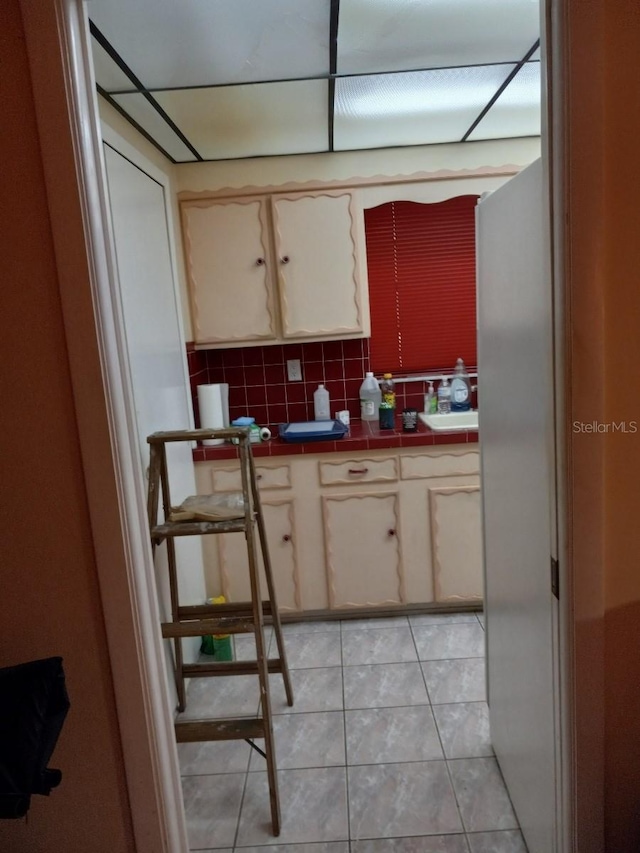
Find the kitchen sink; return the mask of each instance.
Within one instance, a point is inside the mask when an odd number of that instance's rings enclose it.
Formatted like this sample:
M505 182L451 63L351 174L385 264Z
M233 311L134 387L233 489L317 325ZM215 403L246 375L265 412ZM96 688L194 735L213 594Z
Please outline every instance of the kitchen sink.
M426 426L435 431L453 431L474 430L478 430L478 411L469 411L467 412L454 412L446 414L437 414L419 413L419 418Z

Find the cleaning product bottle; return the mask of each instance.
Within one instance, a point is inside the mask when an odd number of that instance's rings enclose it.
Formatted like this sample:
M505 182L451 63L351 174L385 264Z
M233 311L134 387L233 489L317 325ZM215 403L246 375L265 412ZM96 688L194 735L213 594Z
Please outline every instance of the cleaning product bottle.
M316 421L322 421L331 420L330 413L330 403L329 394L324 385L320 384L314 393L314 416Z
M379 409L381 401L381 391L378 381L372 372L367 372L363 381L360 387L359 396L361 408L361 417L362 421L377 421L379 418Z
M385 373L382 382L380 383L381 399L379 410L380 420L380 429L394 429L396 401L395 394L395 385L393 381L391 373Z
M437 395L434 390L434 392L430 402L430 413L433 414L437 413L438 406L438 402ZM433 383L430 384L433 386Z
M451 383L451 411L469 411L471 407L471 386L470 379L462 359L458 357L455 369L455 373Z
M451 389L447 377L443 377L441 383L438 388L437 397L437 409L439 414L443 414L450 413L451 409Z
M433 382L430 381L429 384L427 393L425 394L424 403L424 412L428 414L434 410L434 403L437 408L437 399L435 393Z

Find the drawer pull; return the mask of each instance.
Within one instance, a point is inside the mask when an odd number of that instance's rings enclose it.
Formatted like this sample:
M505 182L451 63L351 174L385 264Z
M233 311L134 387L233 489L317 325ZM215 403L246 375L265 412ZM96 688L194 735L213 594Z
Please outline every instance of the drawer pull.
M282 538L283 542L290 542L291 540L291 535L289 534L284 534Z
M388 535L391 537L395 536L396 534L396 530L394 529L389 529L388 531Z
M263 479L263 474L257 474L256 476L256 480L259 481Z
M348 469L348 473L352 475L363 475L368 473L369 469L367 467L358 469L352 468Z
M261 257L259 257L258 259L257 257L256 264L257 266L261 266L265 265L265 259Z
M285 255L281 257L281 263L284 265L288 264L290 261L290 257L287 255Z

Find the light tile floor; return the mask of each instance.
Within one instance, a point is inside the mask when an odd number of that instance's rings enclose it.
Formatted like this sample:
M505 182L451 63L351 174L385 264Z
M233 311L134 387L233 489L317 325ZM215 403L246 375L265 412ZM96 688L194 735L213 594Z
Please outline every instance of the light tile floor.
M283 822L279 839L271 835L268 791L264 759L244 741L178 745L191 850L203 853L370 853L526 853L526 848L491 746L484 683L484 637L482 616L467 613L285 625L284 632L295 697L293 709L286 705L281 675L270 676ZM254 715L259 707L257 676L192 680L184 718ZM246 659L255 655L252 637L236 639L236 657ZM276 645L269 631L272 656Z

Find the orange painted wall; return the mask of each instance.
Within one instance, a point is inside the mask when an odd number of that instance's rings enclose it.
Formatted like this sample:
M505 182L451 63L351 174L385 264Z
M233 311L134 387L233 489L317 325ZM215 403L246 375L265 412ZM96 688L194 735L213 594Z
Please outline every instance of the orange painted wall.
M573 434L570 439L574 564L580 566L582 582L574 589L584 617L575 635L583 665L577 669L578 731L584 752L578 751L579 853L602 850L592 826L598 815L598 801L604 795L604 850L614 853L640 850L640 207L640 171L637 164L640 135L640 8L636 0L571 0L568 5L568 79L569 181L568 185L572 329L569 364L571 381L569 419L606 424L637 422L638 432L589 434ZM604 792L595 787L598 765L604 769ZM604 639L604 656L597 650Z
M0 850L15 853L123 853L134 850L129 809L84 486L50 228L23 32L17 0L3 0L0 51L2 62L0 158L0 201L2 264L0 359L2 363L0 405L2 524L0 544L0 666L40 657L62 654L72 706L50 765L62 769L64 781L48 798L34 797L28 821L0 821Z

